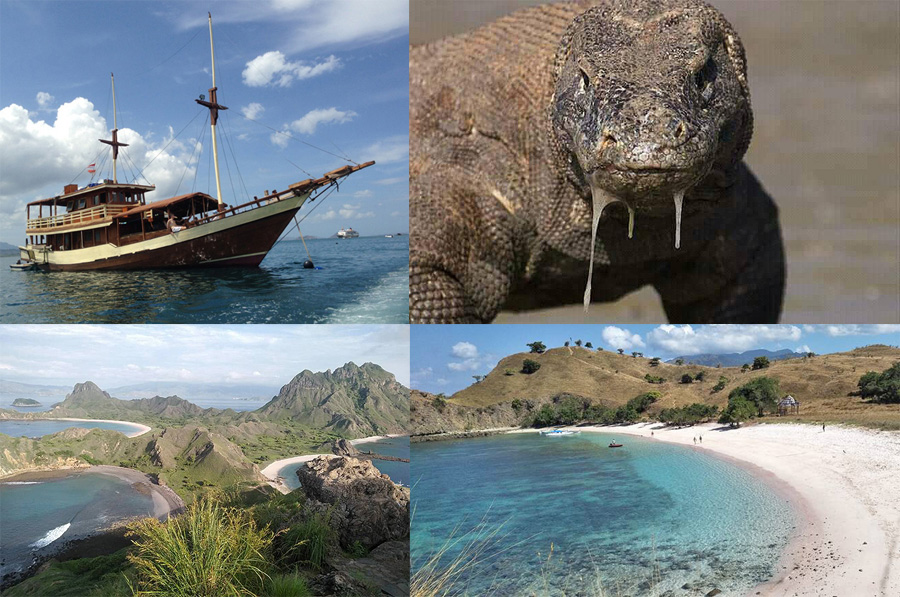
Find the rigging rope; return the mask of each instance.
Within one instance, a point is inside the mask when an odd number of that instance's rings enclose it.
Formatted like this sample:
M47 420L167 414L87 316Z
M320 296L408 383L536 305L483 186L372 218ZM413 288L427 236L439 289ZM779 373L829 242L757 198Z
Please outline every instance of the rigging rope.
M277 134L283 135L319 151L338 158L344 160L348 161L356 165L360 165L356 162L346 157L338 155L334 153L297 138L284 131L280 131L261 122L248 117L242 114L242 117L248 120L275 132Z

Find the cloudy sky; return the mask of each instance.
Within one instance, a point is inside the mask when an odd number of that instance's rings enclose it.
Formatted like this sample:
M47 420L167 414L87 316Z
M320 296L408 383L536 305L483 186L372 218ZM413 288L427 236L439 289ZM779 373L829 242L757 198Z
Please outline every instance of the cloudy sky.
M900 325L620 325L520 325L486 326L464 325L449 326L415 325L412 329L411 382L414 389L451 394L471 384L473 375L488 374L500 359L511 354L528 351L526 343L541 341L549 348L562 346L565 341L580 339L607 350L641 351L647 357L660 356L663 360L683 355L710 353L733 353L756 349L780 350L784 349L821 354L844 351L870 344L900 345Z
M70 386L89 379L104 388L155 381L205 382L268 385L277 389L303 370L322 371L339 367L350 361L357 363L372 362L394 374L400 383L409 386L409 326L403 325L198 325L156 326L138 325L0 325L0 378L21 383Z
M114 128L109 73L115 72L119 139L131 145L119 152L119 181L144 171L139 182L157 184L154 199L197 190L216 195L211 173L208 111L192 101L211 87L207 10L213 13L219 103L230 108L219 116L219 152L224 200L229 204L345 165L344 155L358 162L375 159L378 165L354 175L303 223L304 234L328 236L349 225L366 235L408 230L408 0L330 0L261 0L253 2L110 2L2 0L0 12L0 240L17 244L24 240L25 203L58 194L67 182L90 183L86 165L98 163L97 177L112 177L111 161L97 156L110 148L97 142ZM335 155L317 151L303 143L313 144Z

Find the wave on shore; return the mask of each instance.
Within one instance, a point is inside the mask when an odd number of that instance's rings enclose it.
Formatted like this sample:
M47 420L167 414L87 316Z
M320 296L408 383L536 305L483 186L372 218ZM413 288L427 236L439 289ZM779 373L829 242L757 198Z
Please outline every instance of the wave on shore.
M38 549L45 547L49 545L61 537L70 527L72 523L67 523L51 530L41 538L33 543L29 546Z

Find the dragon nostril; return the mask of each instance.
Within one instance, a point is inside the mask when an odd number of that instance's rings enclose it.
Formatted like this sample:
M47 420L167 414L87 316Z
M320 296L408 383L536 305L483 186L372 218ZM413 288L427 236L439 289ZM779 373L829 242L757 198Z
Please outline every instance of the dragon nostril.
M617 143L617 139L611 134L607 132L604 132L601 138L599 149L601 153L605 151L614 147Z

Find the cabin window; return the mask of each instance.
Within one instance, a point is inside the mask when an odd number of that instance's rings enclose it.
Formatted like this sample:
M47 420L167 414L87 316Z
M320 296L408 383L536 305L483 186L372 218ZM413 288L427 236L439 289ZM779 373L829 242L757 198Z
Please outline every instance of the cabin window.
M84 208L86 205L86 199L79 199L78 202L78 209Z
M70 200L69 202L68 200L66 207L67 207L67 211L71 211L73 210L74 202Z
M100 197L101 196L97 195L93 197L93 205L96 206L100 204Z
M97 228L94 232L94 243L96 244L100 244L101 240L101 231Z

